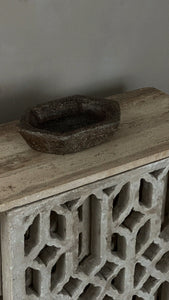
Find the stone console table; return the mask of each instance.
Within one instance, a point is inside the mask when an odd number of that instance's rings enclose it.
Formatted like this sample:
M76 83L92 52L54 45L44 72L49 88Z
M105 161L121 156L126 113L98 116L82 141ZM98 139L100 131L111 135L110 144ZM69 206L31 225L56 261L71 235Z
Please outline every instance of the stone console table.
M8 123L0 126L0 201L1 235L1 263L2 267L1 286L1 299L6 300L60 300L64 299L105 300L169 300L169 194L168 183L169 161L169 96L154 88L146 88L111 97L120 102L121 110L121 125L110 141L101 145L79 153L62 156L41 153L31 150L17 131L17 122Z

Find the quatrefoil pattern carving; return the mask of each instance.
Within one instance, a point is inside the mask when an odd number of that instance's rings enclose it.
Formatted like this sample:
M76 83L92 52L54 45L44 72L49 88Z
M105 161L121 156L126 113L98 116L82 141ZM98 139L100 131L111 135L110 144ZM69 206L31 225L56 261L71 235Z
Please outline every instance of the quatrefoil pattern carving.
M24 207L15 209L8 213L7 217L11 236L10 246L12 250L13 261L12 276L14 282L14 294L19 295L17 299L41 299L50 300L54 299L115 300L164 300L164 292L169 291L169 225L168 210L169 206L168 195L168 164L164 161L143 167L98 182ZM17 242L20 237L21 243ZM18 261L22 262L18 266ZM15 277L17 273L17 281Z

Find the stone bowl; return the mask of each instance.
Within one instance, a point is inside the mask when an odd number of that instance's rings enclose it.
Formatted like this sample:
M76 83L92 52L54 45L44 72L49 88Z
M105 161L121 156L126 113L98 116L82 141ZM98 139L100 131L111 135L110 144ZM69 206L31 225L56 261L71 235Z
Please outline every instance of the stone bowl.
M114 101L114 100L82 96L73 96L59 99L35 106L27 110L21 119L19 126L19 131L30 147L38 151L49 153L64 154L77 152L100 144L110 139L120 123L120 108L118 102Z

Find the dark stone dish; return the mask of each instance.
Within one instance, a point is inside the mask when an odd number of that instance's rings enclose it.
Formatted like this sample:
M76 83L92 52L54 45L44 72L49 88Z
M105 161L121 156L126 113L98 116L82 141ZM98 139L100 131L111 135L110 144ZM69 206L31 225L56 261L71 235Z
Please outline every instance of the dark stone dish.
M120 122L120 108L118 102L113 100L82 96L73 96L59 99L35 106L27 111L20 121L19 130L20 133L29 145L34 149L43 152L59 154L63 154L77 152L99 144L111 138L113 133L117 129Z

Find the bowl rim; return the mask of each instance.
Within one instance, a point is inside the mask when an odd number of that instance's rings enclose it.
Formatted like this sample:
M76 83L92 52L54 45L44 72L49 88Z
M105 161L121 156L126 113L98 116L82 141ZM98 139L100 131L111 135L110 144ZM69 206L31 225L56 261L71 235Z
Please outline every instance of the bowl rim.
M28 108L20 119L19 126L19 130L22 134L24 132L28 132L33 135L37 134L46 138L49 137L63 137L67 138L73 135L77 135L90 132L97 132L101 128L106 130L107 127L116 127L120 122L120 106L117 101L105 98L79 95L71 96L60 98L40 104L38 104L30 108ZM31 113L36 110L41 109L49 108L50 106L57 107L69 101L74 102L78 103L78 102L82 103L82 101L85 102L97 104L97 107L103 108L109 112L109 114L107 118L99 122L94 123L85 127L80 127L74 130L61 133L62 132L56 131L52 131L45 129L36 127L31 124L29 120ZM114 117L116 119L111 119ZM112 115L110 112L111 109Z

